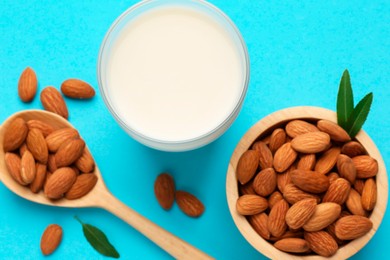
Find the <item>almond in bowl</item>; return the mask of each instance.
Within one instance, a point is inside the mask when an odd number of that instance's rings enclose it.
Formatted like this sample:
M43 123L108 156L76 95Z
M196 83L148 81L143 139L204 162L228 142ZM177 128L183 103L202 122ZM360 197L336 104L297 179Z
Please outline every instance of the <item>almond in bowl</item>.
M336 112L316 107L293 107L276 112L261 120L246 133L237 146L231 158L228 170L226 188L229 207L233 220L244 237L259 252L272 259L313 259L319 256L335 259L346 259L358 252L371 238L379 227L385 211L388 197L387 176L383 160L376 146L367 134L361 130L352 141L349 135L337 124Z

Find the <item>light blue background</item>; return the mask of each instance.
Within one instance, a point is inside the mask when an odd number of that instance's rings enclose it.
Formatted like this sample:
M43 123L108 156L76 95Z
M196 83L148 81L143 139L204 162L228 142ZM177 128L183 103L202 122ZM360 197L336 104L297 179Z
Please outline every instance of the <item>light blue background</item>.
M166 153L147 148L133 140L117 125L106 108L99 93L92 101L76 101L67 99L71 123L78 128L92 151L110 190L125 203L173 233L219 259L261 259L265 258L245 241L233 223L228 210L225 194L225 178L228 162L235 146L246 131L257 121L268 114L283 108L300 105L311 105L334 109L339 79L345 67L350 70L356 99L360 99L370 91L374 91L374 101L371 112L364 128L377 144L387 165L390 163L389 119L390 89L390 1L262 1L244 0L238 1L214 0L210 1L228 14L240 29L247 43L251 60L251 80L246 99L239 117L228 131L214 143L195 151L180 153ZM42 108L38 97L30 104L24 104L18 99L16 86L20 74L27 65L33 67L39 77L39 91L48 85L59 87L62 81L71 77L81 78L89 82L97 89L96 68L99 47L107 30L116 17L137 1L112 1L10 1L0 0L0 123L15 112L25 109ZM122 259L169 259L168 255L129 226L109 213L99 209L60 209L34 204L19 198L0 185L0 259L30 259L42 258L39 248L39 240L44 228L51 223L59 223L64 229L64 237L61 246L49 259L77 259L100 258L83 237L80 225L72 218L76 214L85 221L101 228L120 252ZM186 216L175 206L168 212L163 211L154 198L153 183L157 175L164 170L173 173L178 188L190 191L204 202L207 209L201 218L193 219ZM381 226L369 244L353 258L358 259L368 259L389 258L388 237L390 229L390 217L387 213Z

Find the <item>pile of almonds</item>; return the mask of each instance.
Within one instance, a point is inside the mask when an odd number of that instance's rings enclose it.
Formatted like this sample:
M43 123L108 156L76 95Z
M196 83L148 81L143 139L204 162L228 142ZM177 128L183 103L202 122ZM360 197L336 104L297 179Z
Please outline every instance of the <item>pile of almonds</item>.
M327 257L334 255L340 246L364 235L371 230L373 224L368 217L375 206L377 197L377 190L375 177L378 171L378 162L369 155L360 143L351 139L345 130L333 122L326 120L313 121L293 120L282 125L265 135L259 137L258 141L254 142L250 149L243 153L237 165L236 174L239 184L240 196L237 201L236 208L238 213L247 217L248 221L259 235L274 245L277 249L287 252L303 255L313 253Z
M8 126L4 133L3 147L5 154L5 161L8 171L14 180L21 185L28 186L32 192L37 193L43 189L46 197L50 199L59 199L64 197L70 200L77 199L85 195L91 191L97 182L97 177L93 172L95 164L93 159L76 129L67 127L67 128L56 129L50 125L40 120L32 120L26 121L20 117L14 119Z

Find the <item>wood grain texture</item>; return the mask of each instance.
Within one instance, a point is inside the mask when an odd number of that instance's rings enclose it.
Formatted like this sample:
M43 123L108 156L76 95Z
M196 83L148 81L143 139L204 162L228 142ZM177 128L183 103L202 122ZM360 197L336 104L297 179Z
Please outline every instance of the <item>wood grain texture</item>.
M236 201L239 195L237 181L235 171L237 164L239 158L251 145L259 136L268 130L277 127L280 123L296 119L326 119L337 123L337 117L335 112L324 108L301 106L299 107L294 107L281 110L267 116L259 121L247 131L237 145L233 153L228 167L226 183L226 192L229 209L235 223L241 233L252 246L261 253L271 259L324 259L323 257L317 256L296 256L279 251L256 233L244 216L239 215L235 209ZM373 228L364 236L351 242L345 246L340 248L335 255L328 259L347 259L356 253L365 246L375 233L379 226L383 218L386 208L388 197L388 188L387 175L383 159L379 151L374 143L368 135L362 129L355 138L366 148L369 155L378 161L379 170L377 176L378 194L379 194L376 206L371 215L370 218L373 223Z
M107 188L104 182L101 173L96 165L94 172L98 178L97 184L92 191L82 198L74 200L68 200L64 199L58 200L50 200L44 196L43 192L34 193L27 187L22 186L15 181L8 172L6 168L4 159L3 140L5 131L14 118L19 117L27 121L32 119L39 120L52 126L56 129L67 127L73 127L67 120L53 113L40 110L27 110L13 114L7 119L0 128L0 179L7 188L21 197L34 202L51 206L66 207L72 208L93 207L102 208L107 210L113 214L119 217L159 246L164 250L177 259L212 259L211 257L184 241L158 226L121 202L112 195Z

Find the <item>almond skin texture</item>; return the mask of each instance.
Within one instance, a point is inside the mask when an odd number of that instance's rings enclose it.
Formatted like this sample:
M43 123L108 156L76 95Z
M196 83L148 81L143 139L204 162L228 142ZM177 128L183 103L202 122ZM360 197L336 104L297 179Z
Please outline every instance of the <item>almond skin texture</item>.
M273 192L270 196L269 195L268 202L269 207L271 210L273 206L279 201L283 199L283 195L278 191Z
M68 79L63 82L61 86L61 92L66 96L70 98L81 99L87 99L91 98L95 96L95 90L87 83L81 80L77 79Z
M377 161L373 158L367 155L360 155L362 156L357 156L352 158L352 160L354 164L355 165L357 178L368 178L376 176L378 172L378 165Z
M356 168L351 158L346 155L342 154L341 153L338 157L337 164L337 168L340 175L342 177L346 179L353 185L356 179Z
M167 210L171 208L174 202L175 198L175 185L173 177L170 174L166 173L161 173L156 179L154 185L154 192L157 200L160 205L163 209Z
M3 148L5 152L13 151L20 147L22 145L26 138L28 133L28 129L27 125L23 119L21 118L16 118L9 124L5 131L4 135L3 144Z
M287 202L284 200L279 200L281 201L277 202L271 210L269 214L268 221L268 228L270 232L273 236L278 237L282 236L286 229L287 229L287 225L285 219L288 209L289 211L289 206Z
M306 240L298 238L285 238L276 242L274 245L276 248L282 251L292 253L303 253L309 251L309 246Z
M50 152L56 152L63 143L68 140L74 139L80 137L78 132L76 129L72 128L64 128L56 130L49 135L46 138L47 145Z
M313 170L316 164L316 155L314 154L304 154L300 159L297 166L297 169L306 170Z
M60 243L62 239L62 235L63 233L62 229L59 225L55 224L50 224L45 230L41 238L40 246L41 250L44 255L49 255L53 253L56 250Z
M364 155L366 152L365 148L358 142L354 141L350 141L342 146L341 151L341 153L346 155L352 158L359 155Z
M282 173L278 174L277 175L277 185L279 190L283 193L284 191L284 187L289 184L292 183L290 174L291 172L292 171L296 169L296 166L293 164L288 170Z
M47 87L43 90L42 91L40 96L41 102L45 110L55 113L65 118L66 119L68 119L68 110L64 99L59 91L53 87L49 86L50 87Z
M361 179L356 179L356 180L353 186L354 186L354 188L361 196L364 188L365 180Z
M346 142L351 140L351 139L347 132L341 127L336 123L332 122L328 120L320 120L317 122L317 126L319 130L323 132L328 133L330 137L333 141L340 142Z
M46 196L50 199L58 199L60 198L71 188L77 177L76 173L70 168L68 167L63 167L65 168L60 168L53 173L47 181L47 182L44 188L44 192Z
M240 195L251 194L256 194L256 193L253 188L253 180L251 180L251 181L247 183L244 185L239 185L240 193Z
M56 166L59 168L62 167L71 165L73 163L80 158L84 150L85 146L85 142L81 139L72 139L62 144L55 155Z
M288 230L282 235L283 236L277 237L271 236L269 240L269 241L274 242L287 238L299 238L303 239L303 231L301 230L296 231Z
M25 152L29 150L28 149L26 143L24 143L20 146L19 151L19 155L22 157Z
M81 156L75 163L76 166L81 172L86 173L92 172L94 170L94 166L95 166L94 160L91 154L87 148L85 148Z
M335 172L332 172L327 175L330 183L331 184L341 176L337 175L339 174Z
M36 175L34 180L31 184L30 186L30 190L34 193L38 193L43 187L46 177L46 165L38 163L36 163Z
M178 190L175 195L176 199L176 201L180 209L186 214L191 217L198 217L204 213L205 208L202 202L193 195L187 192Z
M26 142L28 150L30 151L36 160L43 164L46 164L48 159L48 150L46 142L42 133L39 129L34 128L30 130L27 136Z
M330 137L327 133L321 132L312 132L304 134L298 136L294 138L291 142L292 147L295 151L303 153L317 153L321 152L325 150L329 147L330 141Z
M33 100L36 94L37 90L38 81L35 73L34 70L29 67L27 67L22 73L19 79L18 86L18 94L20 98L23 102L29 102Z
M362 206L361 200L361 196L360 195L355 189L351 188L349 195L346 201L346 205L348 209L352 214L362 216L366 216L366 212Z
M239 197L236 203L236 208L237 212L241 215L253 215L258 214L264 211L268 208L268 201L264 198L257 195L244 195Z
M98 180L97 176L94 174L89 173L86 173L79 175L74 183L68 191L66 192L65 197L66 199L71 200L77 199L82 197L89 193L95 186Z
M338 159L338 157L340 154L340 148L338 147L334 147L332 148L331 148L325 152L323 154L318 160L315 166L315 171L323 174L327 174L336 164Z
M284 189L283 195L286 200L291 204L294 204L301 200L310 198L312 199L316 199L318 203L320 201L319 197L317 196L303 191L293 184L288 184Z
M24 183L29 184L35 179L36 173L36 167L34 158L32 154L28 151L26 151L23 155L21 161L21 165L20 172L22 179Z
M260 195L261 196L265 197L269 195L276 189L277 181L277 177L275 172L273 168L268 168L259 172L254 179L253 183L253 187L256 193Z
M254 215L248 217L248 220L251 225L258 234L262 237L267 240L270 239L270 233L268 229L267 222L268 224L268 215L265 214L265 213L262 213Z
M336 222L335 229L335 233L338 238L342 240L352 240L360 237L364 235L370 231L373 225L373 224L370 219L360 216L353 215L351 216L346 216L342 218L341 218Z
M39 129L42 133L44 137L48 136L50 134L54 131L54 128L48 124L45 123L39 120L29 120L27 123L27 125L29 129L30 130L34 128L35 128Z
M16 154L7 152L6 154L5 152L5 163L8 171L12 178L17 182L22 185L26 185L21 176L20 170L21 166L21 161L20 157Z
M257 151L253 150L249 150L245 152L244 152L238 162L237 167L237 172L236 170L238 180L242 185L250 181L255 174L259 164L259 154Z
M325 202L327 203L322 203L317 205L314 213L311 218L307 221L305 225L303 225L303 229L306 231L317 231L321 230L325 228L335 221L337 220L340 215L341 211L341 206L338 204L330 202Z
M264 169L272 167L273 163L273 156L271 151L265 143L261 141L257 141L253 146L253 149L259 152L259 162L261 169Z
M375 180L372 178L368 179L367 179L364 185L364 186L361 197L362 206L364 210L370 211L374 209L377 199L377 188Z
M285 143L276 151L274 157L273 164L275 171L279 172L283 172L287 170L294 162L297 157L297 152L295 152L292 148L291 143Z
M285 143L286 139L286 134L284 130L280 128L276 128L272 133L270 138L269 149L270 149L272 153L274 153Z
M348 198L351 187L350 183L345 179L343 178L338 178L330 184L329 188L324 196L322 200L322 202L332 202L336 203L340 205L344 204L347 199Z
M57 169L55 158L55 155L53 154L49 154L48 158L47 167L48 171L53 172L55 172Z
M300 135L311 132L316 132L320 130L315 126L314 125L302 120L292 120L294 121L290 121L286 126L286 134L292 138L298 137L296 136Z
M298 187L304 191L312 193L320 193L324 192L328 189L329 185L329 179L324 175L320 173L313 171L311 171L301 170L298 169L291 172L291 179L294 184Z
M333 239L331 235L325 231L319 231L315 232L305 232L304 235L305 240L309 243L309 246L311 250L312 250L320 256L329 257L333 255L337 252L338 248L338 246L337 242Z
M292 206L291 206L286 215L286 222L289 227L293 229L298 229L302 227L311 217L314 213L316 208L317 203L316 199L305 199L300 201L299 201Z

